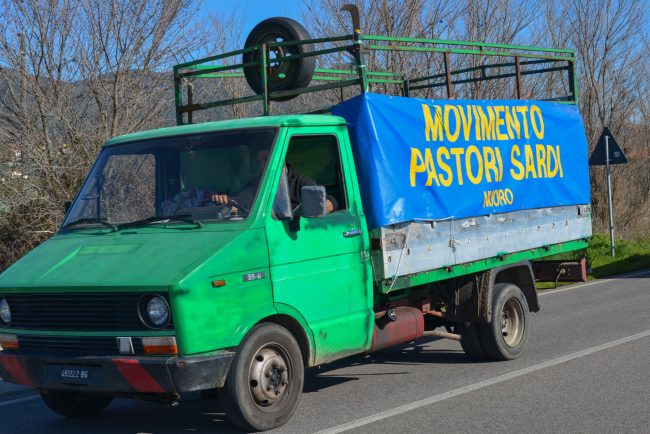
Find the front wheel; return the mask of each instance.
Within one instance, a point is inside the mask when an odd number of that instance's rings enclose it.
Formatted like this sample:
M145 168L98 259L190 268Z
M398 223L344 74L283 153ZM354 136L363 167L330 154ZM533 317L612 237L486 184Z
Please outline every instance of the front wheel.
M109 396L92 396L70 391L41 390L40 394L44 402L50 409L59 414L68 417L84 417L97 415L103 411L111 402L113 398Z
M252 431L261 431L276 428L286 423L295 411L301 396L304 380L304 369L301 351L293 335L286 329L276 324L264 323L254 327L241 345L234 359L224 388L223 403L227 418L234 425L242 429Z
M487 355L494 360L509 360L517 358L521 355L526 344L528 336L529 310L526 299L520 288L512 284L503 283L494 285L492 304L492 321L488 324L480 326L479 333L481 340L481 346Z

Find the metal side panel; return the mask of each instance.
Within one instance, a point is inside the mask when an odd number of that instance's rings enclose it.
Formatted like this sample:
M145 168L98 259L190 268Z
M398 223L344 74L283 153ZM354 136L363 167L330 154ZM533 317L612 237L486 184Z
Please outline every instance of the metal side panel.
M527 210L454 220L409 222L380 228L372 232L370 236L379 238L379 243L374 240L373 262L375 266L375 277L381 279L392 278L460 264L559 243L585 238L591 236L591 205L575 205Z

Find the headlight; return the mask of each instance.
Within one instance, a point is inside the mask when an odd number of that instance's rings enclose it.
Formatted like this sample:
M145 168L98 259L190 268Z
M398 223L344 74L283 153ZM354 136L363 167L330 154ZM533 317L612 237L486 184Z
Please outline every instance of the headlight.
M148 326L152 328L163 328L170 323L171 314L169 306L165 299L160 296L151 294L142 298L140 301L139 311L141 320Z
M10 307L5 297L0 297L0 326L8 326L11 322L11 312Z

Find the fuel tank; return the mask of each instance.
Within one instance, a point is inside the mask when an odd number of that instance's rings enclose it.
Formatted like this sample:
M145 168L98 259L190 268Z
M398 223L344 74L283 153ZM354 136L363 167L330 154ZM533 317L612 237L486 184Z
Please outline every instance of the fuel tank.
M423 336L424 330L424 318L422 312L418 309L410 307L397 307L397 308L375 314L375 324L372 343L370 352L372 352L418 339Z

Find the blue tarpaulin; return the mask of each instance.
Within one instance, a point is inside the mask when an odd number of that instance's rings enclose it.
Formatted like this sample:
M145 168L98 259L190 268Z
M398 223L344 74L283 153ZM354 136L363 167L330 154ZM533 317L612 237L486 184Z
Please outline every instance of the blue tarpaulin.
M407 221L452 219L529 209L590 203L587 144L582 120L575 106L548 102L513 100L428 100L366 93L345 102L333 108L333 114L344 117L348 123L366 217L371 228Z

